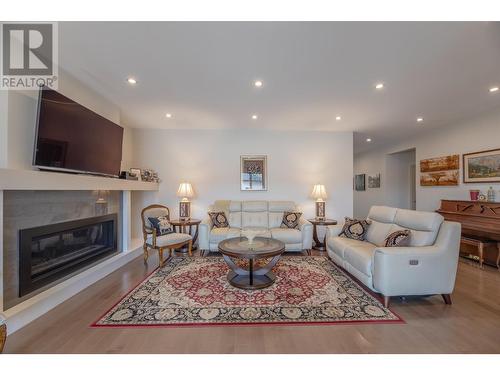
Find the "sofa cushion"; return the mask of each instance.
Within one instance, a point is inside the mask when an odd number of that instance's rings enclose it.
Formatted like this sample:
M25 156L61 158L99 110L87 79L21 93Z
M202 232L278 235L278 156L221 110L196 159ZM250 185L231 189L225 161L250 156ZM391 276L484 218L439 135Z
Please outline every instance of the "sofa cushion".
M273 239L276 239L281 241L285 243L286 244L290 244L301 243L302 241L302 235L300 231L301 230L296 229L284 228L275 228L271 229L271 235Z
M176 232L164 235L163 235L156 238L156 246L159 247L164 247L170 245L178 244L189 240L192 238L191 235L183 233L174 233ZM152 239L149 235L148 238L148 244L152 246Z
M266 201L243 201L242 204L242 211L247 212L260 212L264 211L267 212L268 210L268 202Z
M271 232L267 227L251 226L243 228L243 230L259 231L258 237L263 237L270 238L272 237Z
M242 224L242 216L241 211L237 211L235 212L229 212L228 217L229 226L232 227L241 228Z
M210 237L209 239L210 243L218 243L223 240L229 238L239 237L241 232L239 228L235 228L229 227L218 228L214 227L210 232Z
M268 212L266 211L252 212L248 212L244 211L243 213L242 211L242 226L243 228L252 227L262 227L269 228L268 216Z
M367 246L372 245L368 242L364 241L360 241L344 237L329 237L327 241L327 246L336 254L341 258L344 259L345 255L345 250L348 248L358 245L359 242L367 244Z
M357 241L357 243L352 243L347 246L344 251L345 256L345 260L353 267L364 274L368 276L372 276L373 255L376 248L375 245L365 241Z
M398 230L393 232L388 235L384 242L384 247L395 247L406 246L409 244L410 234L411 236L411 231L407 229L403 230Z
M398 209L394 222L395 224L390 231L394 231L400 229L407 229L411 230L409 246L429 246L434 244L441 225L444 220L442 216L436 213L417 211L402 209Z
M361 220L353 219L345 217L345 223L339 236L341 236L357 240L364 240L369 224L369 222L365 220Z
M368 219L383 223L393 223L398 209L396 208L384 206L372 206L370 209L367 219Z
M295 203L292 201L269 201L268 204L268 211L271 212L277 212L281 213L287 211L293 211L297 208L296 207Z
M213 226L217 228L221 228L228 227L229 225L228 220L224 211L219 211L217 212L208 212L209 217L212 221Z
M299 212L285 211L283 214L282 221L280 227L280 228L284 228L297 229L299 225L299 220L303 213Z
M375 221L376 220L371 220L366 233L365 240L370 242L378 246L384 246L385 240L392 231L391 230L394 224Z

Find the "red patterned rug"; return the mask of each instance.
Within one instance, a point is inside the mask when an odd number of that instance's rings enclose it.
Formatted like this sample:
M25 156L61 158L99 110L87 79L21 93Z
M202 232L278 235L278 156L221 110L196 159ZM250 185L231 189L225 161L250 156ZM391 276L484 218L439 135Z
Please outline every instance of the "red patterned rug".
M157 326L177 326L231 324L322 324L345 323L399 323L403 322L396 314L382 305L379 300L361 286L326 257L318 256L283 256L273 270L276 276L276 283L267 288L253 291L240 290L230 285L227 280L228 267L221 257L185 257L173 258L162 268L156 270L92 325L96 327Z

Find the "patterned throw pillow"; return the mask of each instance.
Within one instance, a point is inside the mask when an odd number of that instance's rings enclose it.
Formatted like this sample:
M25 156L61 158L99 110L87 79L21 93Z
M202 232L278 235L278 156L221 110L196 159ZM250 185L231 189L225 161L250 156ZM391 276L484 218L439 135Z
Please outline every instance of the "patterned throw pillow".
M155 230L157 236L167 235L165 234L173 233L173 228L168 219L166 216L162 216L158 217L148 217L148 219L151 225Z
M228 227L229 225L227 218L224 212L223 211L220 211L216 212L208 212L208 214L212 220L213 226L217 228L221 228Z
M349 238L357 240L363 241L368 229L370 222L367 220L361 220L353 219L345 216L345 223L340 234L340 236Z
M297 229L299 225L299 220L302 214L301 212L293 212L285 211L283 214L283 218L280 227L283 228Z
M393 247L406 246L409 240L409 239L411 232L410 230L398 230L388 235L384 241L384 246L387 247Z

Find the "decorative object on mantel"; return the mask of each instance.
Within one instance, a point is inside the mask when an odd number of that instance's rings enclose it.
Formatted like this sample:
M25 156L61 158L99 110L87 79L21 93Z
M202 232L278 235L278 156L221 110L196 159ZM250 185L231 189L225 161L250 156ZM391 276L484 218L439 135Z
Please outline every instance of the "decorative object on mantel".
M159 177L157 172L151 169L143 169L141 175L141 180L147 182L152 182L159 183L160 181Z
M487 201L487 196L485 194L481 193L478 196L478 201L485 202Z
M365 174L356 174L354 180L355 190L358 191L365 191Z
M130 168L129 173L130 179L132 179L140 181L142 180L142 176L141 178L142 173L141 169L137 168Z
M240 156L240 189L243 191L267 191L267 156Z
M463 157L463 183L500 182L500 149L491 150L464 154Z
M184 182L180 184L177 192L177 196L183 198L179 204L179 216L180 220L189 220L190 216L190 203L189 198L194 197L194 192L190 183Z
M454 186L458 185L459 177L459 156L458 154L452 155L420 160L420 186Z
M368 176L368 188L380 188L380 181L381 177L379 172L378 174L372 176Z
M469 191L470 195L471 202L472 201L477 201L479 197L480 191L481 190L473 189Z
M321 184L316 184L313 188L311 195L312 195L312 198L316 199L316 220L324 220L325 218L325 200L327 197L325 186Z
M137 181L139 180L138 176L134 173L132 173L128 171L122 171L120 174L119 178L121 179L128 180L132 180Z
M6 340L7 334L6 317L2 314L0 312L0 355L3 351L3 350Z

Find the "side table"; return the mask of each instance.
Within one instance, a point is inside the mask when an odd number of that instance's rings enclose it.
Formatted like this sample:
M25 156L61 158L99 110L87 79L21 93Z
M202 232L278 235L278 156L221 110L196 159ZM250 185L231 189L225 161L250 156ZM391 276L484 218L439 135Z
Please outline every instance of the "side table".
M175 232L180 233L187 233L192 236L193 240L192 242L193 246L192 245L192 250L196 250L198 248L195 244L198 236L199 226L202 220L196 219L189 219L185 220L170 220L170 224L172 225ZM175 250L183 253L187 252L187 247L183 247ZM192 228L195 227L194 236L192 233Z
M321 226L336 225L337 221L336 220L328 219L321 220L313 219L309 219L307 220L313 224L313 238L314 242L313 249L324 251L326 250L325 245L324 238L322 242L319 240L317 232L317 226Z

